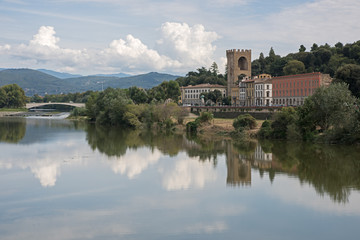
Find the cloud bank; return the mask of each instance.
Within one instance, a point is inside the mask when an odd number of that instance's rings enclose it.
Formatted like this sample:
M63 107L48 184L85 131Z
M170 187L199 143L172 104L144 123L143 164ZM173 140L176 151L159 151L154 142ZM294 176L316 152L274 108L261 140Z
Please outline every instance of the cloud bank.
M25 65L20 67L47 67L58 70L73 72L88 72L91 68L94 72L129 72L138 73L150 71L164 71L181 73L202 66L210 66L213 60L213 55L216 48L213 42L219 39L218 33L207 31L203 25L198 25L190 26L185 23L166 22L161 26L160 37L156 44L158 50L150 48L139 39L130 34L123 38L111 41L107 48L99 50L79 49L74 49L64 48L59 45L61 39L55 35L57 34L53 26L41 26L38 31L27 44L0 46L0 54L5 55L19 59L20 64Z

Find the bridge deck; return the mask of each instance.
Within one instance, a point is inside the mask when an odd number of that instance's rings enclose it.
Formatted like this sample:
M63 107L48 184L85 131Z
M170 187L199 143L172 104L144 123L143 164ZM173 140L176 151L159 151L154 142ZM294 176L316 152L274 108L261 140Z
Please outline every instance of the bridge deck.
M85 107L85 104L83 103L69 103L53 102L49 102L47 103L28 103L26 104L26 108L29 109L34 108L41 107L49 105L63 105L77 107Z

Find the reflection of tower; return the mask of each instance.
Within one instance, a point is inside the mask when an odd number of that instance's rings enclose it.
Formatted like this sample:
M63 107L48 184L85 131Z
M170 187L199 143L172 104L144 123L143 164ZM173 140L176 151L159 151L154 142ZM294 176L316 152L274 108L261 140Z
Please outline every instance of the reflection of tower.
M257 144L254 155L254 160L253 165L254 167L258 167L260 169L270 169L272 166L272 153L265 153L262 148L260 144Z
M239 185L246 186L251 185L251 162L246 160L240 159L240 155L233 150L233 146L230 142L227 147L227 161L226 159L227 167L227 184L230 185L235 185L233 186Z
M251 50L238 50L233 49L233 50L226 50L227 60L227 86L228 96L230 96L232 104L238 105L240 103L239 98L239 86L238 81L240 75L251 77Z

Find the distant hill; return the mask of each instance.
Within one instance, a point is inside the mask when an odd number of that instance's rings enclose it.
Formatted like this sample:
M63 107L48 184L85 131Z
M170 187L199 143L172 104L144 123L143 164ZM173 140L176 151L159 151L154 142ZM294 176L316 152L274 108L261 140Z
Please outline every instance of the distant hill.
M32 96L35 94L43 95L48 94L56 94L74 92L84 92L88 90L98 91L108 87L117 88L128 88L132 86L137 86L143 88L151 88L158 85L164 81L175 80L178 76L153 72L146 74L121 78L108 76L87 76L68 78L61 79L37 70L25 69L7 69L0 71L0 86L16 83L22 88L23 88L27 96Z
M122 73L118 73L116 74L101 74L91 75L94 76L98 76L105 77L103 76L108 77L118 77L120 78L133 76L128 74Z
M37 69L37 71L39 71L55 77L62 79L78 77L80 77L83 75L75 74L71 74L67 73L59 72L54 71L45 69Z

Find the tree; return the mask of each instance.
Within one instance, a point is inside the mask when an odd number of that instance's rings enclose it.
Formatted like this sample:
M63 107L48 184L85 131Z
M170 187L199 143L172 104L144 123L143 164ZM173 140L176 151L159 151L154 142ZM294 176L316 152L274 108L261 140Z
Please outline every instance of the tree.
M292 60L288 62L283 69L284 74L286 75L290 75L304 73L305 71L305 66L303 62L296 60Z
M135 86L128 88L128 92L129 96L134 102L136 104L146 103L148 101L148 97L146 91Z
M355 96L359 98L360 96L360 66L358 65L352 64L348 64L341 67L337 70L335 74L335 78L337 82L344 82L348 84L349 85L349 89L352 93Z
M301 45L299 49L299 52L305 52L306 51L306 47L303 45Z
M312 121L317 125L324 131L330 129L330 127L335 128L341 128L347 125L352 121L356 111L356 98L350 94L352 93L348 89L348 85L345 83L335 83L327 87L321 87L317 89L313 95L308 98L303 107L310 109L306 111L311 115Z
M210 68L211 72L214 76L217 76L219 72L218 67L219 66L215 63L217 62L213 62L213 63Z
M234 118L233 124L233 128L234 126L235 130L240 130L246 128L250 129L254 129L257 125L256 120L254 117L249 114L245 114L243 115L239 115L235 120Z
M6 85L2 87L2 91L0 91L0 106L3 105L2 107L16 108L20 108L26 105L26 98L24 90L21 88L16 84L9 84L11 85Z
M275 115L275 118L271 125L272 130L273 128L272 136L273 138L280 139L287 139L288 135L288 128L290 125L295 123L296 119L296 112L294 108L290 107L284 107L286 108L282 108L280 112Z

